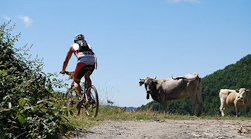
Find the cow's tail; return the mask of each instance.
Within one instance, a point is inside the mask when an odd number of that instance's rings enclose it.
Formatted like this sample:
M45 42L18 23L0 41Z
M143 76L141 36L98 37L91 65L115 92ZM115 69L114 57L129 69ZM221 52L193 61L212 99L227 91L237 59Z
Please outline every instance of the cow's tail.
M199 76L199 82L197 88L198 92L200 92L201 94L202 88L201 78Z

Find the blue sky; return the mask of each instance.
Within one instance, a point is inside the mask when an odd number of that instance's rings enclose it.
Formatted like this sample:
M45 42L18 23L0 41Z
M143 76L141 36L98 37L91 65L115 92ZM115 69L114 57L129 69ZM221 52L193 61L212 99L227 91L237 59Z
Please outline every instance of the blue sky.
M43 70L47 73L59 73L62 68L62 64L64 60L68 49L73 42L73 37L79 33L83 33L87 41L93 48L98 58L98 69L94 71L92 77L93 83L97 88L99 92L101 101L105 103L107 99L113 101L117 105L122 107L127 106L131 106L138 107L152 101L152 99L146 100L146 93L144 87L139 87L139 78L151 77L166 78L185 75L189 73L198 73L202 78L237 61L251 52L251 0L137 0L94 0L90 1L84 0L76 0L70 1L58 0L48 1L50 0L39 1L27 0L23 1L13 0L0 0L2 5L0 9L0 23L8 22L10 19L12 26L15 22L16 27L12 34L15 35L21 31L21 36L15 46L20 48L26 44L33 46L30 52L35 58L37 54L39 58L43 58L45 66ZM75 69L76 59L73 55L68 66L67 70L71 71ZM68 78L59 74L59 78Z

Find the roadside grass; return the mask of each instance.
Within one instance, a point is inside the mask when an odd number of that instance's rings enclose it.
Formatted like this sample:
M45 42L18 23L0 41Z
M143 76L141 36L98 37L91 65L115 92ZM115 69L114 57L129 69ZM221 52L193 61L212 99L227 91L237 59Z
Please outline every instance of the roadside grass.
M75 110L73 115L69 115L67 118L71 125L72 124L75 128L80 129L88 129L94 126L96 126L100 124L105 121L138 121L151 120L155 121L172 120L250 120L250 118L242 115L240 117L230 116L221 117L220 115L210 116L203 114L200 117L187 115L171 114L164 114L159 112L147 110L146 111L126 112L122 112L119 108L115 107L105 106L100 106L98 116L95 118L87 117L84 111L85 110L81 110L81 114L78 116L75 115L78 112Z

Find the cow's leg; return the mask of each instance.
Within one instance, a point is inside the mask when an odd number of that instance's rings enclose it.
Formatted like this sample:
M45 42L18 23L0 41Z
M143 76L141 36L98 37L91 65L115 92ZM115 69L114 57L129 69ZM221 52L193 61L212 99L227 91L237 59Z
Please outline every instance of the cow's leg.
M193 115L194 115L196 107L197 101L196 103L196 98L194 101L194 98L190 97L190 98L192 105L192 109L190 114Z
M238 106L234 106L236 107L236 117L238 117L238 114L239 110Z
M224 98L221 98L220 101L221 101L221 105L219 109L220 109L222 117L223 115L223 118L225 114L223 113L225 113L226 103Z
M166 114L167 110L166 112L166 104L165 103L161 103L161 107L162 107L163 114Z
M196 99L193 103L192 101L192 110L191 115L194 115L196 107L196 103L197 105Z
M234 102L234 103L236 110L236 117L238 117L239 109L239 108L237 104L237 98Z
M164 114L168 113L167 112L167 101L162 100L162 109Z
M167 102L164 102L164 112L166 115L167 111Z
M201 93L198 89L196 95L197 103L199 106L199 110L197 115L200 116L201 113L203 108L203 101Z
M202 100L198 100L199 110L197 115L200 116L202 112L203 108L203 101Z
M199 110L197 115L200 116L201 112L202 114L203 106L203 100L201 92L201 80L200 78L198 85L196 89L196 93L197 103L199 106Z
M189 90L188 94L190 98L192 104L192 108L191 115L195 115L194 114L196 107L197 102L196 98L196 94L195 93L191 93Z
M160 97L160 104L162 108L163 113L166 114L167 112L167 101L165 101L165 95L162 93Z

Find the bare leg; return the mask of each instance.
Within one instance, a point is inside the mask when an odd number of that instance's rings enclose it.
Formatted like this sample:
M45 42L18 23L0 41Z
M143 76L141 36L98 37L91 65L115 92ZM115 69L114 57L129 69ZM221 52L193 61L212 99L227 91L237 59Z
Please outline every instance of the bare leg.
M90 78L90 75L84 75L85 81L85 87L90 87L92 84L92 82ZM90 97L90 92L88 90L87 95L88 96Z
M84 76L85 78L85 85L88 87L92 85L92 80L91 82L90 76L86 75Z
M74 85L75 91L77 96L81 97L81 93L82 89L80 85L80 80L76 78L74 78Z

